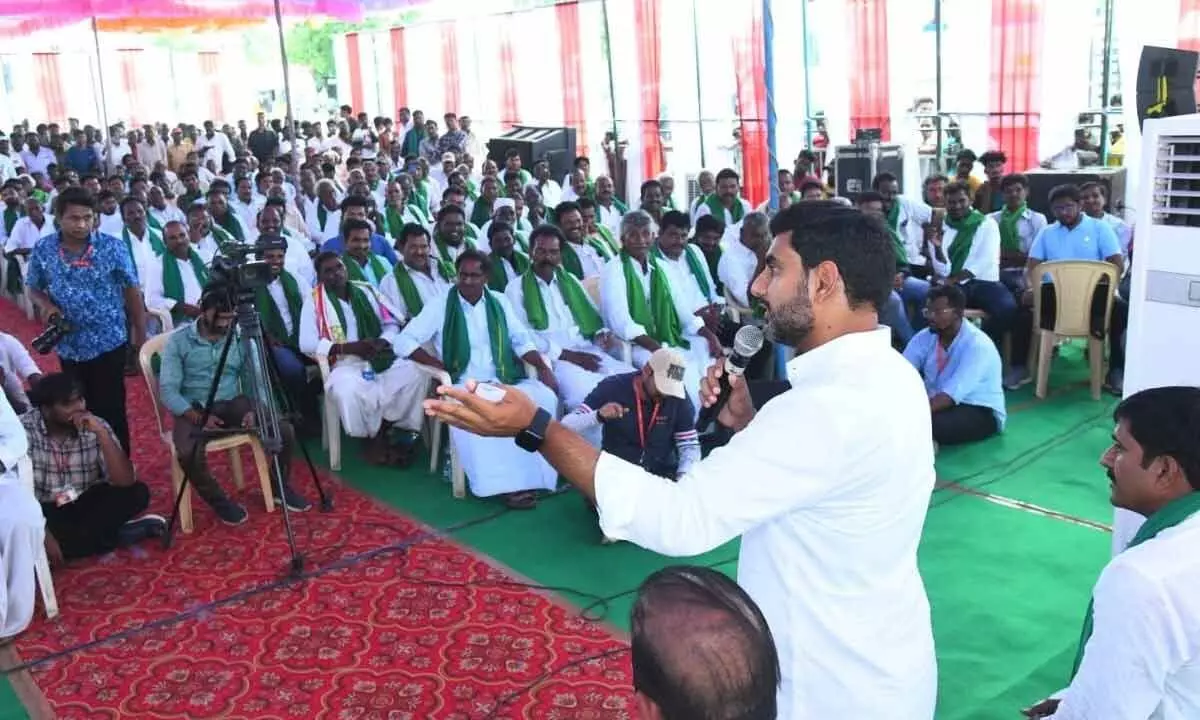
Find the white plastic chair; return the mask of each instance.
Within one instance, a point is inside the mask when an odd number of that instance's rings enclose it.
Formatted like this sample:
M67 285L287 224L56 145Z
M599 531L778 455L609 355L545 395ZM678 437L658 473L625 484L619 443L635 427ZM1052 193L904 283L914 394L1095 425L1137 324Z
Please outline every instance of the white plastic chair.
M430 451L430 473L436 473L440 455L443 423L435 417L428 417L428 444ZM465 480L465 472L460 463L451 436L446 440L451 443L450 451L452 492L454 497L460 499L466 497ZM419 371L426 375L439 385L453 385L452 381L448 373L444 370L414 362Z
M54 619L59 613L48 557L44 545L36 549L35 570L36 581L41 594L47 618ZM27 454L18 461L18 470L21 481L31 494L34 492L34 479L32 461Z
M147 305L146 310L148 314L158 319L160 324L160 335L166 335L173 331L175 328L171 312L162 308L152 308Z
M315 358L319 367L323 390L322 447L327 451L331 470L339 471L341 467L341 434L340 415L336 404L331 395L326 389L331 370L327 354L317 354Z

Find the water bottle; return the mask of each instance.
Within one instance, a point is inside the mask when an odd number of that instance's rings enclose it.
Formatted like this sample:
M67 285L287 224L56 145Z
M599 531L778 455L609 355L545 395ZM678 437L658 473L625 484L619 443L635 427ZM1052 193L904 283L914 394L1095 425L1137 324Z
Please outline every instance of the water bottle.
M372 368L368 367L362 371L362 376L364 380L370 382L374 381L376 377L376 373Z

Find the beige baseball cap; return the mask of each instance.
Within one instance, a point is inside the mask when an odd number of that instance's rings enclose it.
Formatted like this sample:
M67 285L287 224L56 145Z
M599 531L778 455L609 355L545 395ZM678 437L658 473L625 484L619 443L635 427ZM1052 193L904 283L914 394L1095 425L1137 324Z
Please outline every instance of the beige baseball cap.
M683 381L686 369L686 361L682 355L673 349L665 347L661 347L649 357L647 365L651 368L655 387L662 395L682 399L686 396Z

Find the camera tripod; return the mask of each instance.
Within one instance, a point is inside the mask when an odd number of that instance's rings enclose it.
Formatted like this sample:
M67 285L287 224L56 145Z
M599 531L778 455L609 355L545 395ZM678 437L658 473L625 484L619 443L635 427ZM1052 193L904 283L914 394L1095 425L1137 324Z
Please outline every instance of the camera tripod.
M271 485L279 502L287 541L291 555L289 575L297 576L304 570L304 558L297 547L292 527L288 505L282 494L286 480L283 476L279 457L283 450L283 438L280 424L281 416L276 404L275 387L281 388L280 396L288 411L293 406L285 385L278 380L279 374L274 358L266 345L259 316L254 304L254 290L242 289L237 292L235 310L236 320L228 330L202 412L202 419L196 431L201 439L246 434L255 435L270 458L269 466ZM218 389L235 337L240 332L239 342L244 361L243 376L245 393L254 404L255 423L250 428L207 428ZM165 548L170 548L182 501L190 480L188 469L193 466L198 452L204 452L203 441L195 443L188 463L183 465L184 477L175 499L163 542ZM299 442L299 446L319 496L319 505L322 512L331 512L332 500L326 494L305 443Z

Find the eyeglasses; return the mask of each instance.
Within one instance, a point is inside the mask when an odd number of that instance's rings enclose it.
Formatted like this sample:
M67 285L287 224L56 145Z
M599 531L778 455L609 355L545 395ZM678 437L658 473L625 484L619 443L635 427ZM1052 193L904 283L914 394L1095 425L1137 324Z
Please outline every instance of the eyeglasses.
M944 317L954 313L955 312L954 308L947 307L935 310L931 308L924 308L922 311L923 316L928 319L935 317Z

